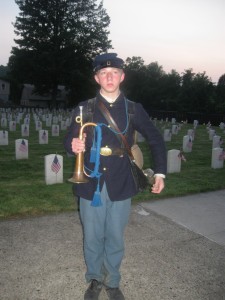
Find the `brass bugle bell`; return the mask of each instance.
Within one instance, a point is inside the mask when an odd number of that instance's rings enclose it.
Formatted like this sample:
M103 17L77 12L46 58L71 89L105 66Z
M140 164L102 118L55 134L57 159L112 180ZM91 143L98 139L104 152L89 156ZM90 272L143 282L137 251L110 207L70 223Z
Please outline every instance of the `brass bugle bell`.
M88 175L85 173L84 168L84 152L79 152L76 157L75 166L74 170L73 175L68 181L74 183L86 183L90 180L88 180ZM87 122L89 123L86 123L82 126L81 127L79 133L79 139L82 140L83 138L83 133L84 129L88 126L97 126L97 124L92 122Z

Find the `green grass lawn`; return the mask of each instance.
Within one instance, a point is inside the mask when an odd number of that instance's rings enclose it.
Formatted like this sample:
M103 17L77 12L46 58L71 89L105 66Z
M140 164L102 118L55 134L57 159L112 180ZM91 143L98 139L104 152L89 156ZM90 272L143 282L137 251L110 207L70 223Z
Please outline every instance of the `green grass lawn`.
M29 158L24 160L15 160L15 139L22 138L19 124L16 132L9 132L9 146L0 146L0 219L21 217L24 216L31 216L75 210L77 209L77 202L72 192L72 184L66 181L71 177L74 166L74 158L68 157L63 147L62 141L66 131L61 131L59 137L51 137L51 129L42 127L49 130L49 143L40 145L38 141L38 131L35 131L34 125L32 120L30 127L30 136L25 138L29 140ZM195 193L211 191L217 190L225 188L225 167L221 169L211 169L211 162L212 141L209 140L208 133L204 125L197 126L192 152L184 154L187 162L182 161L181 172L179 173L168 174L166 180L166 189L159 195L151 194L148 189L134 197L133 202L174 197ZM44 156L55 153L62 155L64 165L63 172L64 184L45 185L44 173ZM183 136L187 134L187 130L193 128L193 124L184 124L178 134L172 136L172 142L166 142L167 150L176 149L182 149L182 144ZM147 143L140 143L140 146L143 151L145 164L144 169L152 166ZM222 137L225 142L225 133L218 127L214 127L216 133ZM161 130L161 126L166 126L158 122L157 127ZM169 124L167 128L172 128Z

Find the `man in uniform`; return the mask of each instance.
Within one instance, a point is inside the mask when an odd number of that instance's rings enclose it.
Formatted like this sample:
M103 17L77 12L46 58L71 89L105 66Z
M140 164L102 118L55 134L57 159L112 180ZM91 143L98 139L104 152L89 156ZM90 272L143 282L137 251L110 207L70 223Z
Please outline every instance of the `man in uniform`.
M100 154L99 174L98 178L89 178L88 183L74 184L75 194L79 197L81 222L83 227L84 243L84 254L87 270L85 275L86 281L90 284L84 295L84 300L98 300L103 285L110 300L121 300L125 299L119 285L121 280L120 267L124 254L124 231L129 218L132 197L138 193L132 174L128 157L122 143L118 137L121 133L125 135L130 146L133 144L134 130L140 132L145 138L151 150L154 164L155 182L151 189L152 193L159 193L163 190L166 171L166 148L161 135L140 103L134 103L134 113L130 121L128 114L128 101L120 89L120 84L124 80L123 61L116 53L106 53L96 57L93 63L94 71L94 77L100 88L94 100L94 107L91 121L97 124L107 124L102 127L102 135L101 146L110 148L110 155L104 156ZM80 129L80 125L74 121L81 113L79 106L83 107L83 111L87 111L88 101L84 101L75 108L73 118L64 143L66 149L69 153L78 154L84 151L84 162L86 170L93 170L93 164L89 159L94 137L93 131L88 127L83 139L78 138ZM109 111L120 131L119 133L111 128L98 106L101 101ZM98 206L93 205L93 199L98 187L102 203Z

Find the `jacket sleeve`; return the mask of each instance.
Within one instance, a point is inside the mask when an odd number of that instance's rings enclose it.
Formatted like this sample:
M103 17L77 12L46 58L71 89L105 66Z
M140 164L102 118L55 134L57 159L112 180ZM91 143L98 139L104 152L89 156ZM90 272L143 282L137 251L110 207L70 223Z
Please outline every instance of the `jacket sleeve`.
M134 116L133 125L134 129L141 133L145 138L147 142L149 145L153 161L153 168L155 173L160 173L166 175L167 169L167 153L165 143L161 134L150 119L149 115L148 114L140 103L136 103L135 115Z

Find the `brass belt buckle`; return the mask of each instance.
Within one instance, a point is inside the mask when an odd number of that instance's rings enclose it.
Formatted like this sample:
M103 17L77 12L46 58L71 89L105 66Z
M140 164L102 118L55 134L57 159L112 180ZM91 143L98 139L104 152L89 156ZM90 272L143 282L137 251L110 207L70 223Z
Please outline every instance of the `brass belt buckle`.
M111 149L108 147L101 147L100 150L100 154L104 156L110 156L112 153L112 149Z

